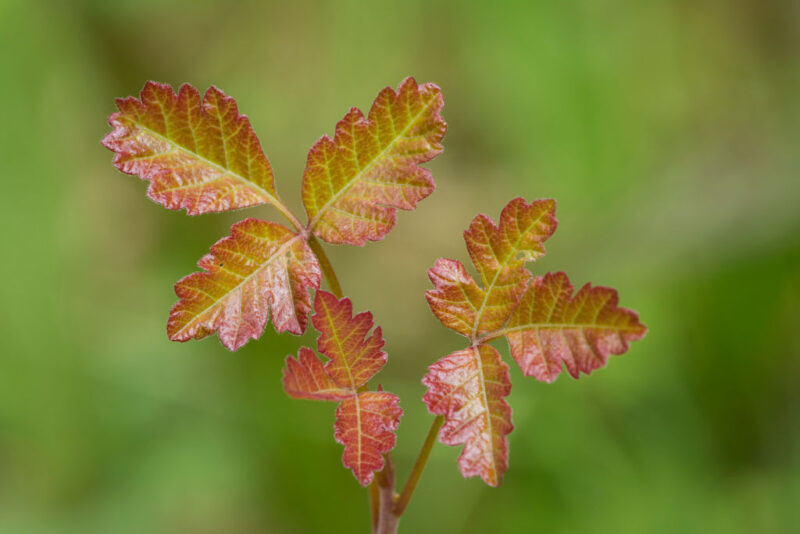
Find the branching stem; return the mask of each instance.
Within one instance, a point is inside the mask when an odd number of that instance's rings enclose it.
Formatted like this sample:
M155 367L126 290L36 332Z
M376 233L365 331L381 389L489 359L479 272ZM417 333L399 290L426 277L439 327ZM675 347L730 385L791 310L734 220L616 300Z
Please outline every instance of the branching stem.
M395 474L393 461L391 455L387 453L384 457L385 462L384 469L377 473L368 490L370 504L372 532L376 534L396 534L400 517L404 512L414 492L426 465L439 430L444 422L444 416L437 416L434 420L406 483L399 497L395 494ZM313 234L309 234L307 239L310 247L318 259L322 273L325 278L332 293L338 298L343 298L343 292L333 267L321 244ZM295 224L296 219L292 216L289 221ZM366 390L366 385L359 389Z
M289 208L278 199L276 197L274 201L270 201L270 204L278 210L289 222L293 226L295 231L299 231L303 229L303 225L295 216Z
M318 259L320 267L332 293L339 299L343 298L343 293L337 277L328 257L318 240L311 234L308 237L308 244Z

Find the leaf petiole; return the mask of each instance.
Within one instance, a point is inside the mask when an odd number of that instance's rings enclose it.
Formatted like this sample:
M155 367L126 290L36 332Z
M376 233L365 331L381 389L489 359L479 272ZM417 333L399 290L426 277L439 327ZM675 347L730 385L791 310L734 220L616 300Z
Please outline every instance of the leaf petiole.
M343 292L333 267L328 257L320 243L314 236L313 234L309 234L307 242L314 253L317 257L322 272L329 286L331 292L339 298L343 298Z
M433 421L419 454L407 481L392 510L393 515L398 516L403 514L413 494L421 476L424 470L440 429L444 422L444 416L437 416Z

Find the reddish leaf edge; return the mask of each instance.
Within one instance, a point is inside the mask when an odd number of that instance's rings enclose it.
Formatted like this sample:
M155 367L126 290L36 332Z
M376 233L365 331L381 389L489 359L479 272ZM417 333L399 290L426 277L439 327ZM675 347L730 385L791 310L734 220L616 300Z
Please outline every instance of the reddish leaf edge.
M156 203L170 210L185 209L188 215L194 216L203 214L243 209L267 203L272 204L299 229L300 224L277 196L271 165L246 114L239 113L237 101L215 85L210 85L201 98L199 90L189 83L182 83L177 92L168 84L148 79L139 93L139 99L133 96L123 97L115 99L118 110L109 116L108 123L113 129L101 140L103 146L115 153L112 163L123 174L138 175L143 181L149 181L147 196ZM231 106L235 113L234 121L255 146L250 147L262 156L268 173L268 181L266 188L225 167L181 146L174 139L164 139L195 157L202 160L235 178L244 187L252 191L250 199L229 207L200 207L184 201L167 199L156 189L159 176L168 176L173 171L167 170L155 171L135 165L125 165L124 160L129 154L117 144L124 129L121 120L124 116L123 108L129 106L144 106L150 92L168 94L175 103L185 99L196 99L200 104L200 113L204 118L208 117L206 107L211 99L218 99L224 106ZM164 135L152 132L160 138ZM139 128L147 128L141 124Z
M419 197L410 199L405 194L402 202L386 200L374 204L375 208L385 210L388 220L383 223L378 230L357 235L349 235L331 227L334 235L320 235L317 228L325 211L341 196L347 193L358 180L352 179L313 215L309 214L305 230L332 244L348 244L362 247L369 241L381 241L394 228L396 221L396 210L410 211L416 208L417 204L432 194L436 187L431 171L421 165L433 159L444 151L441 141L447 130L447 124L441 115L444 104L441 88L433 82L418 83L414 76L407 76L398 84L397 91L391 86L386 86L379 91L366 115L357 107L351 107L342 119L336 123L333 136L326 134L319 137L308 152L303 186L304 204L307 204L305 180L314 161L326 149L336 151L341 139L353 135L346 130L359 127L366 129L374 123L376 110L382 98L387 97L391 100L396 100L405 93L412 92L418 95L429 91L437 95L431 108L434 112L434 121L441 130L439 137L433 144L429 155L411 164L409 170L421 173L417 178L424 182ZM367 169L362 169L358 174L363 175ZM372 161L368 166L374 165Z
M270 321L278 333L287 331L297 336L305 332L311 307L310 289L319 290L322 274L318 259L309 246L304 235L296 233L277 223L252 218L248 218L233 224L230 235L217 241L197 263L202 270L185 276L175 283L175 292L179 299L172 307L167 324L167 335L170 340L184 342L217 333L222 345L230 351L236 351L250 340L259 338ZM274 241L266 245L277 247L261 263L245 254L245 246L251 238ZM237 269L253 269L239 283L226 289L215 277L230 278L223 270L235 276L242 274L231 271L230 260L243 262ZM222 286L226 293L199 310L193 308L193 304L207 296L212 297L207 291ZM285 262L282 270L272 271L272 261ZM263 231L265 235L254 235L253 229ZM266 246L262 245L256 250L262 253L266 251ZM225 303L235 304L238 299L239 305L231 307ZM305 261L298 261L298 254Z

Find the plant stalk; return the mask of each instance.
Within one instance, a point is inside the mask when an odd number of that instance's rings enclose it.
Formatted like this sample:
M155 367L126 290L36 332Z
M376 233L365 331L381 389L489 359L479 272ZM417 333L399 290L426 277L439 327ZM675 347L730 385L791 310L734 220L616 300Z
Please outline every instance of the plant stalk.
M380 496L380 513L376 534L396 534L400 515L393 513L393 508L395 496L394 490L395 482L395 472L392 458L389 452L384 455L384 467L376 476L376 480L378 485Z
M339 299L343 298L343 292L335 272L327 255L318 240L311 234L309 234L307 242L319 261L320 267L325 278L332 293Z
M429 457L436 440L438 432L444 422L444 417L440 415L435 418L428 433L415 463L407 481L399 497L396 501L392 509L392 514L398 517L403 514L414 492L427 463Z
M395 493L395 474L393 460L389 453L384 455L385 464L384 469L377 473L368 490L370 504L372 532L376 534L396 534L400 516L403 514L414 492L426 465L437 436L439 430L444 422L444 416L437 416L434 420L408 479L399 498ZM308 234L307 242L319 261L320 267L331 291L338 298L343 298L343 292L331 262L320 243L313 234ZM289 212L291 222L297 226L295 217Z
M288 221L292 225L296 231L301 231L303 227L302 223L298 220L288 207L276 198L276 202L270 202L270 204L278 210Z
M368 489L368 495L370 503L372 533L376 534L378 527L378 523L380 515L380 490L377 479L373 480Z
M309 233L307 240L310 247L317 258L322 272L332 293L339 299L344 297L338 278L332 265L320 242L316 239L314 235ZM370 506L372 531L373 533L377 532L379 520L381 514L380 503L380 489L378 485L377 477L370 485L368 489L368 494ZM358 391L367 391L367 386L363 385Z

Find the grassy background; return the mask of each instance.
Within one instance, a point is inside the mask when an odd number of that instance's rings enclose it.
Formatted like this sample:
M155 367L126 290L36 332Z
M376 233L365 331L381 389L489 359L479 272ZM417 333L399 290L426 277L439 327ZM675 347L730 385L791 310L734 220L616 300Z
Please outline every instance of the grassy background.
M577 285L589 281L619 288L623 305L636 308L650 329L649 335L592 377L542 385L512 369L515 432L510 436L511 468L499 490L459 476L455 449L439 444L400 529L408 533L798 532L800 528L800 108L800 9L792 0L454 2L421 0L375 4L362 2L42 1L0 0L0 213L3 229L0 295L0 530L1 534L265 533L367 532L366 495L340 463L341 448L332 440L332 406L289 400L280 389L282 358L299 346L298 339L268 330L262 339L231 355L214 338L186 344L169 343L164 332L174 281L195 268L195 262L243 213L190 218L147 201L144 184L111 168L111 154L99 144L115 97L137 94L146 79L224 88L250 117L275 170L281 195L296 209L307 148L353 105L366 109L379 89L409 75L441 85L446 99L446 152L431 164L439 189L412 214L402 214L387 240L361 248L329 248L346 292L384 327L391 361L379 380L402 396L405 412L394 457L403 480L431 420L420 400L425 367L463 342L434 319L423 299L427 269L437 257L467 258L460 233L478 211L495 216L510 197L556 197L561 225L534 271L567 270ZM271 209L260 206L246 214L276 219Z

